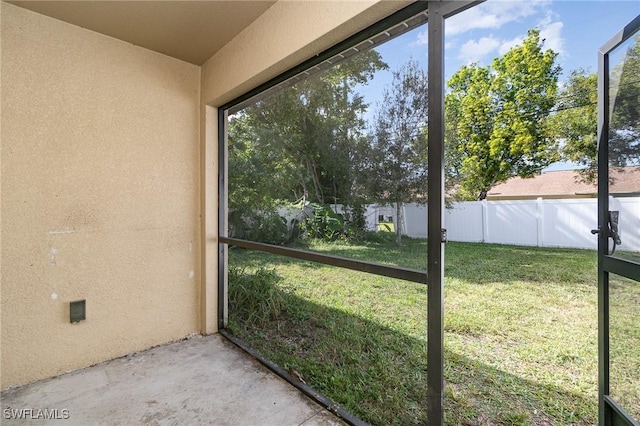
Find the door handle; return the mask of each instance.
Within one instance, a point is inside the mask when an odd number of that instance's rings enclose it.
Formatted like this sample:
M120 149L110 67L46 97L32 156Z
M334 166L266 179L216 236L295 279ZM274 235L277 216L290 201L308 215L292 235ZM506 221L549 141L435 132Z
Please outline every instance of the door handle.
M622 243L619 233L619 211L608 211L608 218L606 228L605 230L607 237L613 239L613 247L608 255L613 255L615 251L616 247ZM602 233L602 227L598 227L597 229L593 229L589 232L594 235Z
M618 245L622 244L619 234L618 226L619 222L619 211L609 211L609 235L613 240L615 245Z

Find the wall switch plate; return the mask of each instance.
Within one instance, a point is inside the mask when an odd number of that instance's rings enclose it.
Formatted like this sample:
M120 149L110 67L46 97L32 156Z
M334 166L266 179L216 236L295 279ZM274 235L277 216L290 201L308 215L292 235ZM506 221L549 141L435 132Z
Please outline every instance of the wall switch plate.
M70 322L72 323L81 321L86 319L86 300L79 300L70 302Z

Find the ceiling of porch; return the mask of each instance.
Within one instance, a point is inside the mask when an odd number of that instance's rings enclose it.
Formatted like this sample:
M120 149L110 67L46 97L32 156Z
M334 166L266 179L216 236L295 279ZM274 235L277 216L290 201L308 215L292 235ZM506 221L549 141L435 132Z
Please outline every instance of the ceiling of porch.
M94 31L164 54L198 65L201 65L266 11L275 1L270 0L248 1L241 0L229 1L34 1L14 0L9 3Z

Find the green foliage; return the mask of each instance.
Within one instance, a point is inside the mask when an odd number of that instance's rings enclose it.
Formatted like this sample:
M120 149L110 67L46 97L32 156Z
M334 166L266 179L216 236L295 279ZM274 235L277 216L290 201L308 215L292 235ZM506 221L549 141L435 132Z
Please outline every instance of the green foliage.
M308 238L329 241L345 240L358 241L364 239L367 233L364 215L365 207L361 205L349 206L345 206L345 214L336 213L330 205L310 204L314 214L299 224L302 234Z
M253 241L262 242L269 244L280 245L289 242L289 231L286 224L286 220L276 213L269 213L252 218L253 226L250 227L248 234L246 238Z
M571 73L567 82L559 95L556 107L557 112L550 117L550 124L557 138L564 142L561 152L564 159L587 167L581 171L581 178L588 182L594 182L597 176L597 73L587 73L583 70L576 70Z
M417 62L411 60L398 70L394 71L391 86L383 90L383 100L376 115L369 157L368 186L375 201L384 204L395 204L398 216L398 223L402 223L402 204L412 202L425 202L427 190L427 134L428 112L428 78L426 70L421 68ZM401 228L396 228L396 244L401 245Z
M359 241L365 238L367 233L367 225L365 216L366 210L366 205L359 203L350 206L346 206L347 217L349 228L349 237L354 240Z
M309 77L274 94L258 100L229 119L229 208L235 210L253 211L269 209L275 200L306 201L349 204L360 189L359 157L366 140L364 133L365 124L362 117L368 106L356 91L357 86L365 84L371 79L376 71L387 67L376 51L371 50L352 57L320 73Z
M548 121L549 110L555 105L559 67L555 65L556 53L550 50L544 51L538 30L531 30L522 44L511 49L504 56L494 59L491 67L481 67L476 64L462 67L449 81L450 92L446 97L447 129L447 141L453 148L449 155L452 164L451 169L457 171L457 178L462 190L478 199L484 199L487 193L493 186L514 176L529 177L558 159L555 142Z
M586 73L583 69L572 72L558 99L557 111L550 120L556 136L564 142L562 153L564 159L585 166L579 172L582 180L592 183L597 179L597 73ZM620 47L624 52L619 62L612 64L610 87L611 106L609 142L609 166L620 168L631 165L637 165L640 161L640 107L640 43L640 36L637 36L627 44Z
M283 161L278 151L267 144L257 143L264 140L263 134L265 130L255 122L255 117L248 113L240 112L229 118L228 143L228 168L229 210L235 212L239 215L250 216L256 211L260 210L273 211L279 200L286 199L291 196L290 188L294 188L297 184L295 169L295 165L289 161Z
M296 185L291 165L281 161L276 152L268 149L261 149L252 142L260 138L261 129L255 126L250 115L240 113L231 118L229 127L228 164L229 209L228 218L229 234L234 237L278 245L289 243L292 237L283 219L277 214L277 208L288 195L288 189Z
M230 327L242 327L246 329L257 326L263 326L269 322L277 319L281 314L285 306L286 301L283 290L276 285L284 279L277 274L275 270L261 267L250 274L243 268L231 266L228 273L229 287L229 294L228 298L229 310L234 313L232 317L234 322Z
M333 241L343 237L346 233L346 229L344 217L340 214L335 213L329 205L311 204L313 211L313 216L303 221L300 225L304 235L310 238L321 239L327 241Z
M609 163L615 167L622 167L640 164L640 33L618 48L624 52L618 63L612 64L609 89L610 95L609 152Z
M289 243L295 238L296 234L289 231L285 219L274 211L248 211L243 211L229 212L229 225L230 233L233 237L245 239L252 241L278 245L283 245Z

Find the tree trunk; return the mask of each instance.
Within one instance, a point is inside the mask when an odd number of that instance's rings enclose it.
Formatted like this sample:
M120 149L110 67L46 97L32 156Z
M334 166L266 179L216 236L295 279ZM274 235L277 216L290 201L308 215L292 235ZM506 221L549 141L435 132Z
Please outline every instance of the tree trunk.
M396 205L396 224L395 228L396 234L396 245L401 247L402 243L401 239L402 235L402 225L404 221L403 216L403 203L401 202L397 202Z
M312 159L306 157L305 162L306 166L314 187L316 200L321 204L325 204L322 189L319 180L316 167Z

